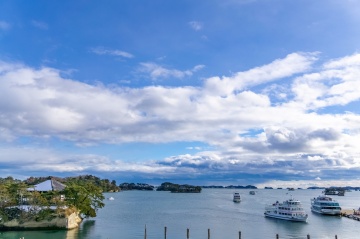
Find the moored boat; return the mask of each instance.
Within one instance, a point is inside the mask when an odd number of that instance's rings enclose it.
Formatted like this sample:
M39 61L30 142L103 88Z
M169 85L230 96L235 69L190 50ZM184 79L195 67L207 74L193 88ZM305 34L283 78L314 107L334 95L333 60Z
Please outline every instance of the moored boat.
M341 208L338 202L332 199L331 197L327 196L319 196L316 198L311 199L311 211L322 214L329 215L340 215L341 211Z
M237 192L236 191L233 195L233 201L238 203L239 202L241 201L241 198L239 193Z
M323 193L326 195L333 195L344 196L345 194L345 190L344 188L336 187L329 187L331 188L326 188Z
M251 195L255 195L257 193L254 191L249 191L250 196Z
M264 215L267 217L275 218L285 220L302 222L306 222L308 217L308 215L304 210L300 201L292 198L291 198L281 203L277 202L273 204L269 205L266 206Z

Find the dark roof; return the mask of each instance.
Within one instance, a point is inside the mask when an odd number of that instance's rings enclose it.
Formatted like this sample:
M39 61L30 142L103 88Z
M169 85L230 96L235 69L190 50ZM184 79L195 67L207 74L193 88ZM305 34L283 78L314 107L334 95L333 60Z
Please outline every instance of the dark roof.
M52 190L55 191L61 191L65 189L66 185L63 184L53 179L51 179L52 185Z

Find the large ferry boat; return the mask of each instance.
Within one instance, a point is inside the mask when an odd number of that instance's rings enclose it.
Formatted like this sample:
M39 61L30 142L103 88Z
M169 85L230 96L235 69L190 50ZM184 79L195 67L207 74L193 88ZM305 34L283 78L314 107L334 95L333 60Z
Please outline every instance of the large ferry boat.
M341 208L338 202L332 199L331 197L327 196L319 196L316 198L311 199L311 211L322 214L329 215L340 215L341 211Z
M238 203L239 202L241 201L241 198L239 193L237 192L236 191L233 195L233 201Z
M308 215L304 210L300 201L292 198L291 198L281 203L277 202L273 204L269 205L266 206L264 216L274 218L292 221L305 222L307 221Z

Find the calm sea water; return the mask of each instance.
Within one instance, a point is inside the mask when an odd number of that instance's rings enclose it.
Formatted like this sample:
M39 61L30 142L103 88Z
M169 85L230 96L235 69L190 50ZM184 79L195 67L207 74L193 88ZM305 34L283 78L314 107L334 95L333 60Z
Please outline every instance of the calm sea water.
M360 221L356 221L346 218L319 215L310 212L310 199L321 194L321 190L297 190L290 192L286 190L268 190L262 189L257 191L257 195L250 195L248 190L218 189L204 189L200 194L179 194L166 192L146 191L134 191L106 194L107 198L111 196L116 200L105 200L106 206L98 212L98 216L94 219L84 221L79 229L68 231L42 231L4 232L0 233L0 239L18 239L23 237L29 239L143 239L146 224L147 239L164 239L164 227L167 227L167 239L186 239L187 227L189 230L191 239L208 239L208 229L210 229L211 239L238 239L240 230L243 239L258 239L275 238L278 233L280 238L297 239L306 239L308 234L314 239L320 239L335 238L335 234L340 239L360 239ZM301 201L309 216L307 223L292 222L269 218L265 218L263 214L265 205L271 203L288 199L291 195ZM343 209L357 209L360 205L360 191L346 192L344 197L336 196L332 197L339 201ZM236 191L240 192L242 199L241 203L232 203L232 194Z

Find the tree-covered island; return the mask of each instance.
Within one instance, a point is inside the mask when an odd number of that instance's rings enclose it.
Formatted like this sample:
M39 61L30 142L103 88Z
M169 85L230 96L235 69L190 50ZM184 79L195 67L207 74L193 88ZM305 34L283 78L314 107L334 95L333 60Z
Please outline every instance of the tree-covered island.
M96 211L104 206L104 199L103 192L116 191L120 190L115 181L103 180L91 175L87 175L78 177L66 178L45 177L39 178L31 177L26 180L22 181L10 177L4 178L0 178L0 230L11 230L70 229L78 227L83 218L90 217L96 217Z
M186 184L182 185L172 183L168 182L164 182L166 183L163 183L155 190L160 191L169 191L173 193L200 193L202 189L200 186L195 186Z
M143 183L121 183L119 186L122 191L135 190L152 191L153 191L155 187L152 185L147 184Z

